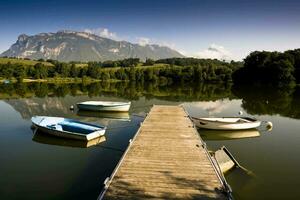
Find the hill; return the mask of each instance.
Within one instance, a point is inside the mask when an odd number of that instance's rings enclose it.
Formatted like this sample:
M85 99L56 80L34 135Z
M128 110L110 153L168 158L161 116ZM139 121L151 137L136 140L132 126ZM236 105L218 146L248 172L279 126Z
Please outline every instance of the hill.
M23 66L33 66L38 63L41 63L46 66L53 66L53 64L49 62L41 61L31 60L25 59L9 58L0 58L0 65L3 64L9 64L7 63L15 64L19 64Z
M185 57L178 52L167 47L157 45L153 44L149 45L143 45L135 44L124 41L117 41L106 38L100 37L96 35L84 32L68 31L59 31L55 33L41 33L36 35L30 36L23 34L19 36L17 41L6 51L1 54L1 56L36 59L52 59L60 61L94 61L117 60L128 58L139 58L142 60L146 60L146 58L157 59L176 57Z

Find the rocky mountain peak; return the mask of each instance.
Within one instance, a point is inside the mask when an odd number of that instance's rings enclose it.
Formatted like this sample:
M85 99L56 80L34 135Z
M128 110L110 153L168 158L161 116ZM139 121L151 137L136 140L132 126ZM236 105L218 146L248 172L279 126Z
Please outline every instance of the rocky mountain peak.
M62 30L55 33L41 33L36 35L30 36L23 34L19 36L17 42L10 47L7 51L3 52L0 56L16 57L20 57L34 59L53 59L61 61L96 61L115 60L127 58L139 58L143 60L147 58L157 59L175 57L183 57L180 53L167 47L162 47L158 45L146 45L142 46L124 41L117 41L95 35L90 33L67 30Z

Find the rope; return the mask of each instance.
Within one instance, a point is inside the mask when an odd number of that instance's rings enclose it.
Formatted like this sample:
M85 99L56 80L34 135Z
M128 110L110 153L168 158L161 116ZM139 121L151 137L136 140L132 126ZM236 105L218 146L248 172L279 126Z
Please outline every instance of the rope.
M113 147L106 146L102 146L100 143L99 145L95 145L95 147L100 147L101 148L108 149L120 152L124 153L125 151L125 150Z

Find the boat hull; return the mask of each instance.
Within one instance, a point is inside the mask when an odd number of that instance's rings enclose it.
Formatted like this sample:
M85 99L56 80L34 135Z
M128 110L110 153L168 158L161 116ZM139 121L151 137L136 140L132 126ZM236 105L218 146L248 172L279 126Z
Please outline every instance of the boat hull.
M130 108L130 103L121 105L93 105L78 103L77 105L78 109L82 110L97 111L101 111L118 112L128 112Z
M204 120L200 118L192 118L193 121L197 128L209 129L214 130L243 130L256 128L260 126L261 124L261 122L256 120L252 121L245 122L241 123L239 122L221 121L222 119L227 119L225 118L220 118L219 117L220 121L217 120L212 121L208 120L206 120L207 118ZM238 119L244 119L242 118L235 118ZM227 118L230 119L235 119L233 118Z

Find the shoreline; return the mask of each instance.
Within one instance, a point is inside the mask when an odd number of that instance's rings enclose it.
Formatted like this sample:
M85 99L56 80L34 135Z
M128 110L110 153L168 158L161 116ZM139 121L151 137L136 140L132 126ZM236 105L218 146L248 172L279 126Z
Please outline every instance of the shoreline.
M99 79L85 78L87 79L77 78L54 78L40 79L36 79L24 78L21 83L43 82L48 83L86 83L103 82L123 82L125 81L115 79L111 79L103 81L104 80ZM14 79L0 79L0 83L3 83L8 80L11 83L16 83L18 82L17 79L13 78Z

